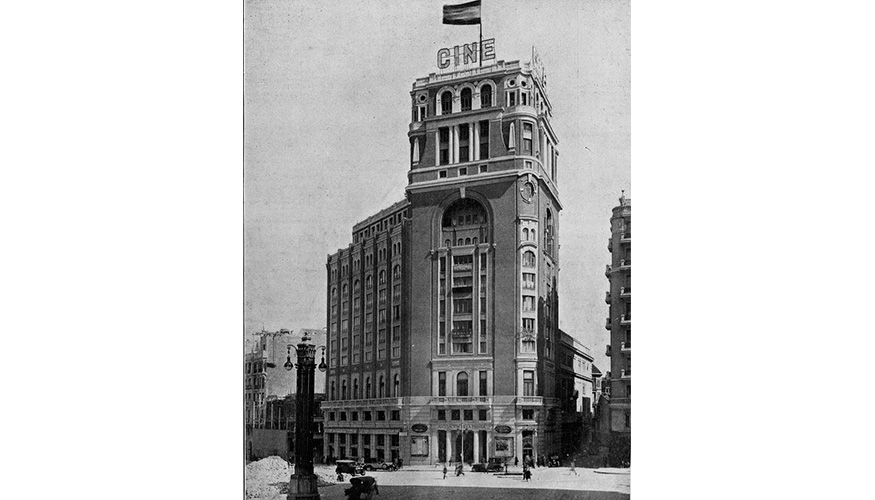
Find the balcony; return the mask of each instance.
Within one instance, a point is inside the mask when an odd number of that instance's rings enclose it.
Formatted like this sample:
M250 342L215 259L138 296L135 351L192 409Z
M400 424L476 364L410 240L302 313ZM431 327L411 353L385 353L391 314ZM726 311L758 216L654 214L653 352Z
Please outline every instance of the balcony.
M608 330L611 330L611 322L610 318L606 318L605 328Z
M621 243L627 244L625 243L631 243L631 232L623 232L621 236Z
M390 398L380 398L368 399L321 401L321 408L324 410L335 409L360 408L394 406L401 406L404 398L396 397Z
M607 346L606 344L606 349L605 356L610 357L611 355L611 347L612 347L609 343Z
M621 318L621 320L620 324L624 326L630 326L631 324L631 315L630 313L625 313Z
M622 369L621 372L621 378L624 379L630 379L631 377L631 369L629 368L627 369Z
M539 396L518 396L516 399L516 405L537 405L539 406L544 404L544 398Z
M451 334L454 339L470 339L472 335L472 329L452 329Z
M626 353L631 353L631 341L623 341L625 342L621 342L621 352Z
M442 396L440 397L432 397L430 404L435 405L492 405L492 396L458 396L450 397Z
M609 278L612 271L612 266L610 265L606 265L605 274L606 277Z
M631 260L625 260L625 259L620 261L620 269L623 270L629 269L631 266Z
M455 272L464 272L468 271L468 272L472 271L473 267L473 264L469 263L465 264L453 264L452 269Z
M620 294L621 298L631 298L631 288L632 287L628 286L626 287L622 287L621 290Z
M605 294L605 303L610 304L611 302L611 295L609 291L606 291Z

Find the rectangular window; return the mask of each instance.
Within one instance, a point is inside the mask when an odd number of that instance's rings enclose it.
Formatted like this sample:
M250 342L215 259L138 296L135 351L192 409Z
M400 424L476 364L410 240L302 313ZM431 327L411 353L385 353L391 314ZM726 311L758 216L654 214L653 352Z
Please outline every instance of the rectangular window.
M528 123L523 123L523 148L522 150L523 154L532 154L532 138L533 128L532 124Z
M335 412L329 412L329 421L335 421Z
M372 419L372 412L370 411L364 411L363 414L363 420L366 421L371 421Z
M378 434L377 437L377 446L384 446L385 444L385 435L383 434Z
M530 332L534 332L535 322L534 318L523 318L522 321L522 329L525 331Z
M464 420L473 420L473 410L464 410L463 417L464 415Z
M439 165L445 165L450 163L449 158L449 137L450 131L448 127L440 127L438 132L439 138Z
M446 396L446 372L438 372L438 396Z
M521 104L524 105L528 105L528 93L526 92L522 92L521 95Z
M482 409L478 411L478 419L482 421L484 421L488 419L488 410Z
M480 159L484 160L489 158L489 121L479 121L479 139Z
M535 312L534 297L530 296L523 296L522 308L523 312Z
M480 165L479 168L479 173L486 173L488 170L488 166L486 165Z
M467 175L467 168L463 168L465 167L459 169L458 175L461 176ZM466 161L468 160L464 160L462 161Z
M385 421L386 419L385 411L379 410L381 411L377 411L377 421Z
M340 412L340 421L345 421L347 420L347 416L346 412Z
M455 420L456 421L460 420L460 410L451 410L451 420Z
M487 371L479 371L479 396L488 396L487 389L488 391L487 380Z
M446 178L447 176L447 172L446 170L442 170L440 171L439 172L439 178Z
M446 419L446 410L438 410L437 413L437 420L441 421L445 421Z
M535 273L523 273L522 278L523 276L523 289L530 289L535 290Z
M529 370L525 370L523 374L523 396L535 396L534 383L534 372Z
M516 105L516 92L515 90L513 91L507 92L507 107L511 107Z
M352 412L351 413L351 420L354 421L358 421L358 412L354 411Z
M534 410L532 409L523 409L522 412L522 418L525 420L534 420Z
M470 138L471 132L469 126L466 124L459 124L459 162L465 162L470 161Z
M390 446L394 447L398 447L400 442L400 440L399 435L395 434L390 436Z
M438 342L439 354L446 354L446 323L443 321L439 321L439 337ZM444 301L441 301L442 306Z
M400 420L400 410L392 410L391 413L391 420L396 421Z

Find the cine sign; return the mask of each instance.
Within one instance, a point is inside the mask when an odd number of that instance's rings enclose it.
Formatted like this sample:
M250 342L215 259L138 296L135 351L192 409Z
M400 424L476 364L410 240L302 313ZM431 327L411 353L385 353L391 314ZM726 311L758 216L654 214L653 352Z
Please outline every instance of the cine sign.
M439 69L444 69L450 66L451 60L454 66L458 66L471 63L477 63L479 52L478 42L473 42L469 44L458 45L452 48L441 48L437 53L437 61ZM482 61L495 60L494 45L494 38L490 39L482 40Z

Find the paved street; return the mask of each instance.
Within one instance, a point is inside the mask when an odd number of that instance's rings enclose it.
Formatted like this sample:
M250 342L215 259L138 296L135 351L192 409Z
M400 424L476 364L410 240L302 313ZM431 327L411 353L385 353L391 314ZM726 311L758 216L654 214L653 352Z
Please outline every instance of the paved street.
M567 468L535 468L530 482L523 481L522 475L498 475L490 473L477 473L468 471L464 476L455 477L450 470L444 480L440 468L421 467L417 468L405 468L397 472L374 471L368 474L377 479L381 494L374 497L380 500L396 499L425 499L444 500L457 498L483 500L523 499L536 500L621 500L630 498L630 469L577 469L577 476ZM346 483L319 488L323 500L345 500L343 489L349 487L347 474ZM320 472L329 473L332 467L316 466ZM510 467L510 473L521 473L521 467Z

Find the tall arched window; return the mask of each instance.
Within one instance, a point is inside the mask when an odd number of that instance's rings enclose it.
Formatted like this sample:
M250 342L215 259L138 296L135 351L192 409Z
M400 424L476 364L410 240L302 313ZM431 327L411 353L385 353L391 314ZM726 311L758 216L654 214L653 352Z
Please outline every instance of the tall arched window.
M472 90L469 88L463 88L460 95L461 107L461 111L466 111L471 110L472 106Z
M553 219L552 214L549 208L546 212L545 235L545 239L544 243L546 251L551 255L555 254L554 253L554 242Z
M523 231L523 239L524 241L528 241L529 237L529 230L526 228L524 228Z
M386 281L386 274L385 270L381 270L379 274L379 284L384 284Z
M395 373L393 383L393 397L398 397L400 394L400 382L399 375Z
M365 388L365 392L364 396L366 400L372 397L371 392L371 381L370 377L366 377Z
M396 265L393 269L393 280L399 280L401 276L401 270L400 265Z
M481 89L480 93L481 99L481 108L487 108L492 106L492 85L484 85Z
M535 254L530 251L526 251L523 255L523 261L522 263L523 267L528 267L532 268L535 267Z
M385 397L385 384L384 377L382 374L379 379L379 382L378 397L381 398Z
M441 103L441 114L450 114L452 111L452 94L450 91L446 91L442 94L440 99Z
M468 396L468 376L466 372L462 372L457 375L457 385L456 396Z
M334 381L331 382L330 393L330 400L335 400L336 392L336 386Z
M358 379L354 379L353 384L353 399L359 399L359 388Z
M371 289L372 287L372 276L368 275L366 278L366 287L367 289Z
M343 400L347 399L347 387L346 380L343 380L341 386L341 399Z

